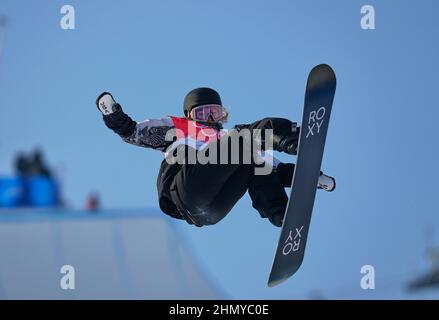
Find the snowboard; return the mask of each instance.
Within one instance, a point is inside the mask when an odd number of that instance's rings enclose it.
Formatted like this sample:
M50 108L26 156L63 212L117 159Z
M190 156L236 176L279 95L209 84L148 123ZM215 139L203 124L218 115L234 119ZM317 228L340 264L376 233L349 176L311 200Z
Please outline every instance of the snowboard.
M277 247L267 286L272 287L285 281L299 269L303 261L312 213L321 166L326 138L336 86L336 79L335 74L331 67L324 63L313 68L309 75L306 88L305 98L296 164L292 182L291 194L289 198Z

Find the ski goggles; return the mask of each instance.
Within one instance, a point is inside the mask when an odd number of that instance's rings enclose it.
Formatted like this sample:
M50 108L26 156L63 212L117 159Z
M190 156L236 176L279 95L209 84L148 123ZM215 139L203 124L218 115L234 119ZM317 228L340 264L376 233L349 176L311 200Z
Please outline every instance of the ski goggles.
M190 111L190 115L193 120L198 121L203 121L207 122L208 121L210 117L215 121L219 121L225 117L226 116L226 112L224 108L220 105L215 104L211 104L209 105L202 105L195 107Z

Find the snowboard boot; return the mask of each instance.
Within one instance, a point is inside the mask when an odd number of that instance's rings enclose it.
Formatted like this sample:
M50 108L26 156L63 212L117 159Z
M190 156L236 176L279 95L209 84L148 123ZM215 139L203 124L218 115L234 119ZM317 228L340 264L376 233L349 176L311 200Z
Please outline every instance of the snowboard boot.
M297 155L297 151L298 143L300 132L300 127L297 127L297 123L293 123L292 130L285 135L278 135L274 134L273 137L273 149L280 152L284 152L291 155Z
M322 189L326 191L330 192L334 191L336 187L336 183L335 178L326 175L321 172L318 181L318 189ZM269 218L270 222L275 226L280 227L282 227L286 208L284 207L286 206L278 206L280 207L276 207L271 210L272 214Z
M318 180L318 189L322 189L326 191L330 192L334 191L336 187L336 183L335 178L326 175L321 172Z
M269 221L275 226L278 227L282 227L284 217L286 208L284 207L286 206L282 206L278 208L273 208L272 212L274 213L269 217Z

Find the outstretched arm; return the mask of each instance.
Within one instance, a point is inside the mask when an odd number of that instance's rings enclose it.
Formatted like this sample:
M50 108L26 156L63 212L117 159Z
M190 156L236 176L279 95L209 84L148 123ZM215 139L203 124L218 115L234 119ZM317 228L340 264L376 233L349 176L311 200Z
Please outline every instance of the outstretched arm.
M104 121L107 127L111 129L121 137L125 142L142 147L157 149L158 150L163 151L174 141L165 141L166 133L174 127L171 119L167 117L161 119L147 120L141 122L137 122L133 120L123 111L121 106L116 102L111 94L107 92L105 92L98 96L96 103L98 109L102 112Z

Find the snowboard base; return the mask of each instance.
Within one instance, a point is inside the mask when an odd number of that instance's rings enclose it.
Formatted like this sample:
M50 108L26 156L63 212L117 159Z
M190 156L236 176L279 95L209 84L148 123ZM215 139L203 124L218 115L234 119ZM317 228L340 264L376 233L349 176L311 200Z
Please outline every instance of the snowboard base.
M330 116L336 87L336 78L334 72L329 65L321 64L311 70L306 87L305 99L298 150L297 161L292 182L291 194L289 198L281 232L268 282L268 287L273 287L285 281L299 269L303 261L308 234L321 166Z

